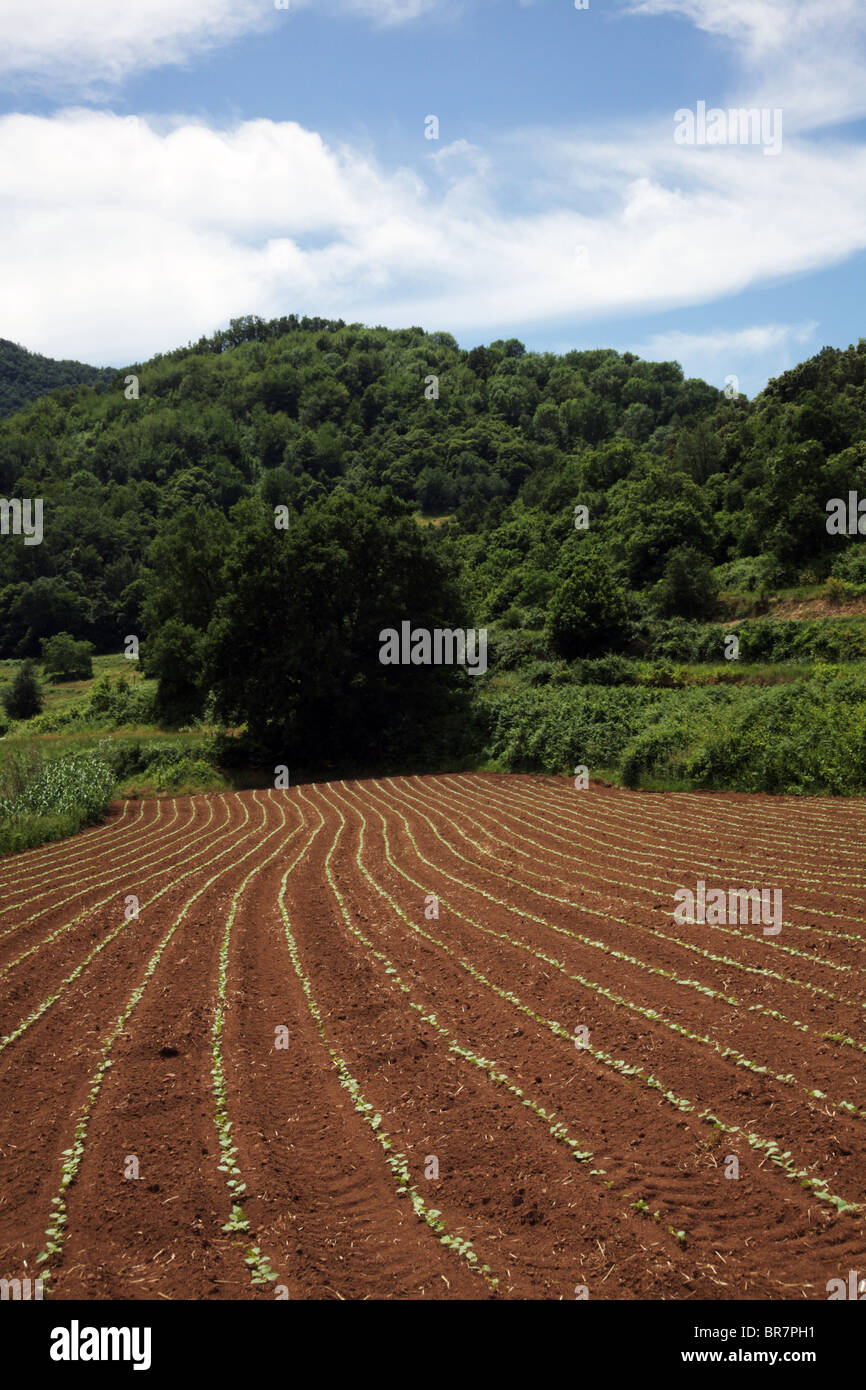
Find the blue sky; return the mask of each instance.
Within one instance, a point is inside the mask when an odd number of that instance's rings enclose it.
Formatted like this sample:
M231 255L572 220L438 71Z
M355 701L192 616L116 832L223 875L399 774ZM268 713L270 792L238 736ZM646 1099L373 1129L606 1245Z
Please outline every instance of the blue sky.
M504 335L552 351L602 345L681 361L686 372L722 384L732 374L747 394L826 343L844 346L866 332L861 308L866 273L865 12L859 0L711 0L590 0L586 10L560 0L297 0L285 11L269 0L44 0L0 0L0 334L52 355L123 365L212 331L236 314L296 312L452 331L464 347ZM679 143L674 130L701 103L725 112L718 143ZM733 107L766 112L764 134L746 143L726 116ZM425 139L425 118L438 118L438 139Z

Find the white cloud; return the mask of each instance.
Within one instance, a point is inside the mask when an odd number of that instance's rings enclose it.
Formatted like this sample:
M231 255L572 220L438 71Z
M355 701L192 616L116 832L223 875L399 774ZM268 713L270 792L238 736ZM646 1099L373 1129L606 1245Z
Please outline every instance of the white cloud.
M275 9L274 0L0 0L0 73L7 82L44 87L92 97L135 72L180 63L247 33L257 32L290 21L290 14ZM323 8L338 13L355 13L383 26L408 22L440 4L443 0L323 0ZM309 7L320 0L289 0L290 11Z
M695 150L673 146L669 130L601 144L527 140L541 183L568 169L571 207L517 213L507 210L527 151L519 139L488 151L489 166L473 147L454 146L450 159L428 160L429 181L410 169L387 172L349 146L334 147L295 123L258 120L224 131L183 120L155 123L105 112L70 110L49 118L15 115L0 119L0 295L3 334L49 354L123 363L210 331L235 314L305 312L355 320L426 324L457 331L672 308L713 300L759 282L835 262L866 246L866 150L789 143L780 159L766 161L757 150Z
M192 55L273 21L274 9L260 0L131 0L131 4L110 0L23 0L0 0L0 72L7 78L60 82L65 89L93 90L104 83L118 81L134 70L181 62Z
M369 18L384 26L389 26L404 23L415 19L439 6L442 0L332 0L331 8L355 13ZM298 5L313 3L313 0L298 0Z
M862 28L862 6L859 0L822 0L819 8L813 0L632 0L631 12L651 15L672 14L679 15L707 32L737 41L749 61L757 62L807 42L814 46L824 46L828 28L836 31Z
M795 324L769 323L734 329L719 329L700 332L673 330L652 334L646 342L631 349L648 361L678 361L683 365L686 376L700 377L721 387L731 375L737 379L738 389L752 395L768 378L781 372L791 360L792 349L796 349L795 356L802 357L806 348L814 349L817 322L810 320Z
M728 41L749 78L749 104L784 109L786 126L790 131L853 120L866 112L866 85L864 81L863 49L866 38L866 7L861 0L630 0L630 12L649 16L674 15L685 19L712 36ZM717 100L714 93L697 93L713 105L744 104Z
M185 117L153 120L85 109L64 110L49 118L13 114L0 120L0 332L50 354L124 363L209 331L235 314L296 312L483 332L695 306L783 277L830 266L866 247L866 148L848 140L807 137L808 125L855 108L866 88L835 65L859 63L857 36L866 19L853 0L827 0L819 15L806 0L641 0L636 9L646 14L675 13L737 44L753 82L791 82L809 53L808 108L792 121L786 106L782 154L767 160L759 149L676 146L672 118L582 129L578 135L539 129L497 134L483 146L459 139L437 150L420 141L416 168L386 170L366 151L332 143L292 122L250 121L225 131ZM196 45L217 42L276 13L260 0L146 0L130 6L93 0L44 0L37 26L22 0L0 0L9 34L0 64L74 66L91 52L96 73L118 76L135 64L179 60ZM721 353L781 353L797 342L795 326L764 325L725 340ZM443 0L320 0L385 23L402 21ZM686 340L681 353L712 365L712 341ZM843 33L852 40L839 57L831 42ZM723 93L693 95L722 105Z
M706 358L717 360L750 360L775 348L792 344L802 345L811 341L818 324L812 320L798 324L772 324L755 325L739 329L721 329L698 333L673 330L653 335L644 347L635 350L642 356L651 357L655 360L672 360L684 355L700 354Z

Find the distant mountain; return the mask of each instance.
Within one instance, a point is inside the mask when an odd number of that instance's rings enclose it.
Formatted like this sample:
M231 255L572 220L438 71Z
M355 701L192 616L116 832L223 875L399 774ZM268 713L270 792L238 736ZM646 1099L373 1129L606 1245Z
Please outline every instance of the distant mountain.
M106 384L117 375L112 368L97 368L75 361L67 360L59 361L32 352L6 339L0 339L0 417L11 415L33 401L57 388L98 384Z

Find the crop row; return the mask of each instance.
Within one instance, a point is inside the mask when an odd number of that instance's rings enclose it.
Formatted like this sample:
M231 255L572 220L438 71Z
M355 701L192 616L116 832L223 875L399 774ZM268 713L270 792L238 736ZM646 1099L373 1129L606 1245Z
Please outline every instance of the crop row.
M152 908L163 896L210 864L233 852L237 845L236 834L250 821L247 806L242 804L243 819L239 827L227 829L210 842L213 846L228 838L229 844L217 855L196 865L185 874L167 881L161 889L139 907L139 918L124 916L117 926L111 929L64 978L54 990L28 1015L17 1026L12 1032L0 1039L0 1054L14 1042L52 1007L71 984L75 982L96 957L133 921L139 920L141 912L146 908ZM38 944L40 948L74 924L77 918L59 928L45 941ZM186 859L196 858L195 852Z
M113 1063L112 1052L116 1040L125 1030L127 1022L141 999L171 940L193 906L219 878L250 858L260 847L258 841L242 857L234 858L230 866L219 870L197 888L177 914L151 956L138 985L134 988L114 1026L103 1041L98 1064L90 1080L87 1098L77 1118L70 1148L64 1150L59 1192L52 1200L53 1213L45 1234L45 1246L36 1259L45 1266L42 1277L46 1281L52 1277L62 1257L68 1219L67 1193L79 1172L85 1151L86 1141L93 1110L100 1093L105 1075ZM254 792L252 797L263 813L262 825L256 831L262 830L267 818L266 810L258 801L258 794ZM216 858L223 858L227 851Z
M583 901L577 902L537 888L510 874L507 878L497 871L484 869L488 873L537 896L554 902L564 907L650 936L719 964L765 979L775 979L784 985L810 992L857 1009L866 1009L866 1003L837 993L815 983L784 975L766 965L756 966L730 956L714 953L696 943L632 919L619 917L608 909L593 909ZM562 935L574 937L586 945L593 945L590 939L538 916L525 909L520 909L518 914ZM460 879L439 867L439 872L511 912L518 912L514 905ZM428 824L436 837L455 857L470 865L478 867L447 843L428 816L418 810L418 815ZM794 1020L791 1026L807 1032L806 1025ZM471 842L480 853L490 856L477 842ZM771 1010L771 1016L784 1021L783 1015ZM580 890L585 893L595 892L588 886ZM815 958L804 954L804 958L815 964ZM459 828L455 827L463 839L469 839ZM635 906L626 899L620 899L630 906Z
M767 1154L791 1178L814 1191L815 1195L842 1211L860 1211L859 1204L850 1202L831 1192L823 1180L810 1177L805 1169L794 1164L787 1151L780 1152L777 1145L754 1132L721 1120L708 1106L700 1111L695 1103L676 1094L672 1087L647 1074L644 1069L584 1044L586 1050L602 1065L642 1081L649 1087L660 1092L665 1102L676 1110L694 1112L697 1116L726 1134L743 1138L751 1147ZM481 975L469 961L460 958L453 949L413 923L413 929L451 956L475 979L530 1017L573 1046L573 1036L557 1021L548 1019L525 1004L510 990L506 990ZM444 899L439 892L439 901L468 925L486 934L497 936L551 964L553 960L537 952L525 943L479 924ZM432 891L431 887L414 878L395 861L391 849L385 817L379 811L386 860L396 872L425 894ZM442 872L425 857L418 847L407 819L401 816L406 835L419 859L438 872ZM474 889L492 901L499 902L483 890Z

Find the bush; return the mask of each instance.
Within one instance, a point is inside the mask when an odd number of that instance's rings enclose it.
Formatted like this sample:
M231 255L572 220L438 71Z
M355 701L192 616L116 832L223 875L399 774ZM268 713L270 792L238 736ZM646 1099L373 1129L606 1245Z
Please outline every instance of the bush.
M818 678L795 685L770 687L750 692L730 707L729 717L708 731L685 768L692 784L698 787L777 792L862 794L866 785L866 681L860 676L833 677L826 669Z
M537 688L484 697L480 706L480 726L485 741L484 756L503 770L561 772L581 762L589 766L615 767L626 744L664 707L674 692L633 689L547 685Z
M176 793L186 787L196 790L215 789L225 786L225 781L213 765L203 758L193 758L185 757L159 769L156 781L157 790Z
M627 657L617 654L609 654L599 658L589 658L573 662L570 667L575 683L582 685L614 686L635 684L638 670L636 663Z
M563 572L552 599L548 615L547 636L554 651L568 660L616 648L623 643L628 631L628 609L624 590L615 581L608 565L599 552L575 550L565 562Z
M709 661L716 662L723 658L725 630L719 627L711 627L679 618L675 618L653 625L644 635L643 644L646 657L650 660L679 663Z
M114 682L107 673L94 685L90 696L88 713L93 723L93 716L102 717L107 721L107 727L115 727L126 724L139 725L153 722L156 717L154 694L131 685L123 675Z
M513 605L506 609L499 620L501 627L507 630L515 630L521 628L522 624L522 618L520 610Z
M34 746L7 750L0 774L0 852L17 852L38 844L76 833L105 814L114 786L114 776L106 760L93 752L49 760Z
M488 669L498 671L505 671L521 668L531 661L540 661L550 658L550 650L544 634L520 629L511 632L498 627L488 634Z
M834 562L832 568L832 575L841 579L857 585L866 584L866 543L849 542Z
M86 679L90 679L93 673L92 664L93 645L89 642L77 640L65 631L41 640L43 670L48 678L59 682Z
M548 684L556 680L561 674L567 677L568 669L563 663L543 660L538 660L530 663L522 674L527 686L534 687Z
M724 639L731 632L736 632L740 640L740 662L807 662L811 660L850 661L866 659L866 619L856 616L843 622L836 618L805 620L759 619L733 622L725 626L690 623L680 619L672 619L643 629L642 642L647 658L677 663L717 662L724 657Z
M118 781L144 774L156 774L157 785L162 776L183 762L203 758L200 741L189 739L162 743L154 741L139 741L103 744L104 755L109 762Z
M710 558L693 547L683 545L676 548L668 556L662 577L652 590L653 603L662 615L687 618L699 618L708 616L715 606L718 590Z
M863 586L831 575L825 582L823 589L823 595L831 606L838 607L843 603L849 602L862 596L864 590Z
M687 683L685 673L667 662L660 661L642 665L637 672L636 683L648 687L669 689L682 687Z
M682 763L691 742L691 732L687 726L674 718L671 722L656 724L643 731L633 739L623 753L620 768L623 785L637 789L648 776L660 776L669 781L682 775Z
M43 706L43 695L36 673L36 666L33 660L27 659L19 669L10 688L3 697L4 706L9 717L16 720L26 720L40 713Z
M507 693L489 692L482 700L486 758L503 770L569 773L578 763L619 773L626 785L664 784L679 787L791 793L863 794L866 789L866 677L838 665L820 664L811 679L772 687L719 686L664 690L546 686Z
M713 571L714 581L719 589L741 592L756 593L767 590L774 581L777 567L772 557L763 555L739 558L716 566Z

